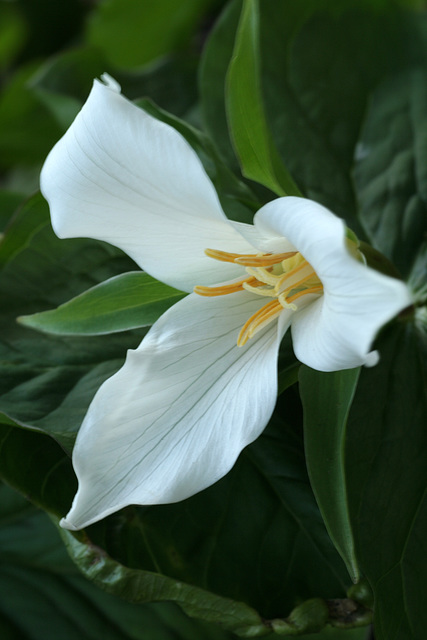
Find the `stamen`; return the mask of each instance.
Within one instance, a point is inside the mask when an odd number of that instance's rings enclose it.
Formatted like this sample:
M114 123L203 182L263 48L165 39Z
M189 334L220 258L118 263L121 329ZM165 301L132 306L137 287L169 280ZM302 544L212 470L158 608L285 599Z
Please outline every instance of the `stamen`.
M273 319L283 311L283 307L277 299L275 299L265 305L249 318L240 331L237 341L237 346L244 346L248 340L265 326L270 323Z
M265 283L257 281L257 284L253 285L246 282L243 283L243 289L263 296L270 297L270 298L274 296L274 290L270 287L262 288L260 287L265 287Z
M244 254L230 253L218 250L207 248L209 249L205 249L205 254L209 257L213 258L219 261L228 262L234 263L238 258L252 258L257 257L253 254Z
M272 254L269 253L265 254L261 253L257 254L236 254L208 248L209 249L205 249L205 254L210 257L220 261L229 262L233 262L243 266L262 267L274 265L292 257L298 253L297 251L292 252Z
M316 276L314 272L312 272L307 275L302 278L301 278L296 282L281 291L280 293L287 295L293 290L297 289L298 288L305 283L316 278Z
M275 286L275 291L277 295L285 291L290 289L295 288L307 280L316 275L310 264L305 260L294 268L287 272L282 275L277 282ZM305 269L305 273L302 277L298 276L297 280L293 277L298 274Z
M292 304L295 300L304 295L311 294L315 294L319 293L320 294L323 290L323 286L322 284L311 287L312 288L302 290L286 299L287 304Z
M262 267L274 265L279 263L296 255L298 252L294 251L292 252L272 254L267 254L256 256L241 256L236 258L234 262L241 265L249 267Z
M237 346L244 346L246 342L283 312L285 310L296 312L299 306L295 302L305 295L310 294L320 295L323 291L323 286L316 273L309 262L297 251L274 254L270 253L244 254L231 253L213 249L206 249L205 254L210 257L223 262L233 263L244 268L248 276L236 282L213 287L203 286L194 286L194 293L203 296L212 297L225 295L245 290L266 297L273 298L249 318L240 331L237 341Z
M297 305L288 302L286 298L286 292L281 294L277 297L280 303L284 309L288 309L292 311L297 311Z
M246 270L249 274L253 276L265 284L270 285L274 287L277 281L277 276L271 273L270 267L268 269L261 267L255 268L247 267Z
M264 283L258 281L255 277L251 276L251 277L241 280L237 282L225 285L215 287L203 286L196 285L193 290L196 294L203 296L210 297L220 296L229 294L241 291L246 287L243 286L247 283L251 285L256 290L257 282L259 286L263 286Z

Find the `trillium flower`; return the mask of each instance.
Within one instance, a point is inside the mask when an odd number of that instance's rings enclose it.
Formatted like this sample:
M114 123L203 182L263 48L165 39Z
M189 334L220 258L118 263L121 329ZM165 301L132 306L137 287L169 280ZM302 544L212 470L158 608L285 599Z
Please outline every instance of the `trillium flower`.
M277 357L282 336L291 327L295 355L302 362L323 372L376 364L378 355L370 349L379 329L412 301L404 283L373 271L360 260L342 221L321 205L303 198L281 197L260 208L251 226L227 220L214 188L195 152L177 131L145 113L122 96L118 84L104 76L105 84L96 81L86 104L64 137L53 148L42 170L41 189L50 205L53 228L59 237L88 237L106 241L124 250L143 269L161 281L189 293L156 322L136 350L129 351L124 366L100 387L79 430L72 461L80 483L73 505L62 526L73 530L82 528L130 504L160 504L181 501L217 481L229 471L242 449L260 435L273 412L277 394Z

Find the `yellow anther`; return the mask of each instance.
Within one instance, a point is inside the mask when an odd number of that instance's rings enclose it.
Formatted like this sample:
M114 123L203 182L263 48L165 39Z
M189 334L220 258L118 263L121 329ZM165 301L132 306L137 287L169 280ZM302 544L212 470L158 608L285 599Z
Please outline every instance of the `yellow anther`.
M323 286L320 284L310 288L300 291L286 299L287 304L293 304L296 300L304 295L311 294L321 294L323 291Z
M298 310L298 305L294 303L307 294L315 294L320 295L323 291L323 286L316 273L312 267L298 251L274 254L239 254L210 249L205 249L206 255L220 261L233 263L239 266L244 266L248 276L236 282L213 287L201 286L194 287L194 292L200 295L209 297L225 295L245 290L252 293L272 299L249 318L240 331L237 341L237 346L243 346L252 337L276 318L285 309L294 312Z
M272 254L264 254L257 256L241 256L235 259L234 262L241 265L249 267L261 267L272 266L292 257L298 253L294 251L292 252Z
M205 249L205 254L209 257L213 258L219 261L235 263L237 258L252 258L256 257L256 254L243 254L231 253L213 249Z
M237 282L219 286L215 287L203 286L198 285L194 287L193 291L197 294L202 296L211 297L220 296L242 291L246 284L250 284L252 288L256 290L256 285L261 286L264 284L258 281L255 277L251 276L251 277L241 280Z
M317 277L314 271L310 268L310 272L305 275L294 282L290 283L285 283L286 286L284 288L283 286L277 290L276 289L276 294L280 295L282 293L289 293L293 290L301 288L304 285L313 279L318 281Z
M283 307L277 299L275 299L265 305L249 318L240 331L237 341L237 346L242 346L254 335L270 322L283 311Z
M311 278L315 273L310 264L304 260L302 262L279 277L275 286L275 291L277 295L285 291L296 287L307 279Z
M296 251L292 252L272 254L268 253L248 254L236 254L208 248L204 251L206 255L217 260L227 262L233 262L245 266L262 267L274 265L292 257L298 253Z

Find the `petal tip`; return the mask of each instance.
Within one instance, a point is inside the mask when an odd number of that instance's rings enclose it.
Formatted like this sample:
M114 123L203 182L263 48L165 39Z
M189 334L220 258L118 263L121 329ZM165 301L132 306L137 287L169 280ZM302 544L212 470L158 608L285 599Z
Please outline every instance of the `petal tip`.
M364 363L364 366L369 367L367 368L373 367L377 365L380 359L379 352L377 351L372 351L366 355Z
M107 73L103 73L100 77L101 80L104 86L109 89L116 93L121 93L121 87L119 83Z
M59 523L60 527L64 529L72 531L76 531L80 529L82 527L78 527L76 526L65 518L62 518Z

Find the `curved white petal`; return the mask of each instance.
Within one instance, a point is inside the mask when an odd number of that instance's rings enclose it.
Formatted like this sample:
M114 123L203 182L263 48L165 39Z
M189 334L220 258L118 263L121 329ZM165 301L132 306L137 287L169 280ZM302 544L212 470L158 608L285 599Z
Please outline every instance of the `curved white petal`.
M176 130L152 117L119 94L117 84L109 81L107 86L95 80L90 96L70 128L49 154L41 173L41 189L50 206L53 227L59 237L88 237L104 240L122 249L152 276L182 290L191 291L195 284L211 284L236 277L236 266L217 262L205 256L204 248L212 248L241 253L253 252L253 248L228 222L222 210L215 190L195 152Z
M129 352L126 362L120 371L104 383L94 398L78 436L73 455L73 462L79 481L79 488L71 509L61 526L72 529L82 528L129 504L160 504L182 500L212 484L229 471L242 449L262 432L274 408L277 392L277 356L280 339L287 323L281 319L279 332L277 323L272 323L241 348L235 345L241 325L265 302L258 296L245 291L217 298L204 298L191 294L166 312L152 328L137 350Z
M347 249L344 222L322 206L309 200L293 197L276 199L261 209L255 217L255 223L264 233L271 229L286 236L298 249L313 267L323 284L324 294L295 314L292 320L292 332L295 354L300 361L317 370L330 371L375 364L378 358L376 352L371 352L372 344L380 328L403 309L412 303L410 292L403 282L376 272L356 260Z
M258 252L269 253L281 253L294 251L296 250L294 246L288 239L273 231L268 226L256 225L258 226L233 221L229 221L233 226Z

